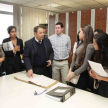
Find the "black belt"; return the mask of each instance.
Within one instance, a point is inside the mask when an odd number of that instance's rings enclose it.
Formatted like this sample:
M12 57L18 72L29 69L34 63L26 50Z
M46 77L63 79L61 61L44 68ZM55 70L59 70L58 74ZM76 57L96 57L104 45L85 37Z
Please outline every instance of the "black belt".
M64 61L69 59L57 60L53 59L56 61Z

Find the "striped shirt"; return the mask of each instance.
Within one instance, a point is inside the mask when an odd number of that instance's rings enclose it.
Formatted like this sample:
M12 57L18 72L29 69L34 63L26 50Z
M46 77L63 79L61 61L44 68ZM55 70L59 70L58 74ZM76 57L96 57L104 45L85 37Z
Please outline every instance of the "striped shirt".
M71 42L70 37L64 34L62 34L59 36L56 34L55 34L51 36L50 35L49 39L52 45L52 47L54 51L54 59L57 60L63 60L68 58L69 56L69 54L71 50Z

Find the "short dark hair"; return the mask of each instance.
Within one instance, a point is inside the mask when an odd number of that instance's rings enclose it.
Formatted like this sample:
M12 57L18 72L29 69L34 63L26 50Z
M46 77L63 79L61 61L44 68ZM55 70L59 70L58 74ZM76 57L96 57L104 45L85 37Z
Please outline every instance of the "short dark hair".
M59 22L57 22L56 25L60 25L61 27L62 29L63 27L63 23Z
M16 27L14 26L9 26L7 29L8 33L10 34L10 33L13 28L16 29Z
M37 26L35 27L34 28L34 32L36 32L36 34L39 28L44 28L41 26Z
M97 29L93 32L104 33L103 30L99 29Z

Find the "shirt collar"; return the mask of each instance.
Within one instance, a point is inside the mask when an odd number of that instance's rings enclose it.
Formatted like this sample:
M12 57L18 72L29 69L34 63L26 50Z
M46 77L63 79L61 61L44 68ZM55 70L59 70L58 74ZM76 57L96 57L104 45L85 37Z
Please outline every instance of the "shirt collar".
M39 42L41 41L42 44L42 40L41 40L39 41L38 38L37 40L35 36L35 41Z
M63 35L63 33L60 35L59 36L61 36ZM57 34L55 35L58 36Z

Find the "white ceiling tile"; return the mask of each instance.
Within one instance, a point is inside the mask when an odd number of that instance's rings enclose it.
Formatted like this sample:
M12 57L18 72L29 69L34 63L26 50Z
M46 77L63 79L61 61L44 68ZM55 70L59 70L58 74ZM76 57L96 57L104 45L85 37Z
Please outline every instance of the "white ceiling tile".
M50 2L46 0L47 1L41 0L40 1L39 3L39 0L38 0L28 3L23 4L26 6L32 6L32 7L45 5L49 4ZM42 3L42 1L43 1L43 2Z
M40 4L44 2L47 2L47 0L34 0L33 3L40 3Z
M24 4L29 2L29 3L35 0L1 0L1 1L13 3L18 4Z
M80 7L75 9L82 10L87 10L92 8L89 7Z
M74 8L70 8L68 9L64 9L64 11L73 12L71 11L76 11L78 10Z
M71 11L71 9L73 9L72 11L83 10L95 8L99 8L103 7L108 6L108 0L0 0L2 2L7 2L5 1L12 3L18 4L22 4L23 6L27 6L41 9L53 11L58 12L62 12L62 13L67 11ZM55 3L60 4L63 6L66 6L71 8L64 8L60 9L44 6L51 3ZM65 10L62 10L63 9Z
M48 8L46 9L51 9L53 7L43 6L37 6L37 8L42 8L43 9Z
M89 6L91 5L88 6L93 9L98 8L106 7L100 4L98 5L93 5Z
M104 4L101 4L108 7L108 3Z
M28 3L41 4L42 4L45 3L43 4L47 3L51 3L49 1L45 0L34 0L30 2L26 2Z
M55 11L60 11L60 9L52 8L54 9L49 9Z
M60 1L62 0L46 0L52 2Z
M55 10L61 10L56 8L45 6L37 6L36 8L44 9Z
M36 0L24 0L22 1L31 2Z
M108 0L94 0L97 2L105 6L108 6Z
M76 3L71 0L61 0L57 2L55 2L62 5L66 5Z
M63 6L55 7L58 9L66 9L70 8L70 7L62 5Z
M56 12L60 11L60 10L55 8L49 7L46 8L46 6L39 6L35 8L46 10Z
M108 0L95 0L96 2L103 3L108 3Z
M72 1L80 3L82 2L89 1L93 1L91 0L72 0Z
M83 5L76 3L72 4L69 4L68 6L73 8L77 8L78 6L78 8L81 7L85 7Z
M40 4L28 3L26 4L24 4L24 6L35 7L35 6L39 6Z
M89 1L87 2L82 2L79 4L86 5L88 6L89 5L96 5L100 4L94 1Z
M51 3L52 2L47 2L49 1L45 2L39 4L41 5L47 5Z

